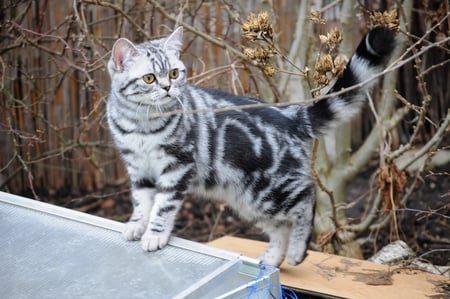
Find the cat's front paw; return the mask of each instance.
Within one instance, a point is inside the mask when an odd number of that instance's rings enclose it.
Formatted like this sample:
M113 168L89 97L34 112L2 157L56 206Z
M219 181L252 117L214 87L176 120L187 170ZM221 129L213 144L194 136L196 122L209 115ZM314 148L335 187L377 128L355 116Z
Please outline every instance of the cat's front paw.
M261 257L260 258L264 264L270 265L275 267L279 267L283 261L285 256L284 254L278 254L274 255L273 253L267 252Z
M154 234L147 232L141 238L141 245L143 250L146 251L155 251L164 247L168 243L170 236L170 234Z
M146 227L142 222L136 222L132 221L125 224L125 227L122 233L123 237L128 241L135 241L141 239L141 236L144 234Z
M288 253L287 262L291 265L295 266L301 263L305 258L307 254L304 246L300 246L300 248L296 248L295 250L290 250Z

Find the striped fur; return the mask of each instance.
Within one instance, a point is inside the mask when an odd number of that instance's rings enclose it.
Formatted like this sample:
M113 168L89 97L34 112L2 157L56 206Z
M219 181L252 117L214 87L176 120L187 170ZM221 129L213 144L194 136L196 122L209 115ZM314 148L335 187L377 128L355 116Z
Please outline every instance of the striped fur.
M270 243L264 257L264 263L278 266L286 256L290 264L297 265L303 260L311 234L315 203L314 183L310 175L310 140L357 113L364 100L364 90L354 90L309 106L268 107L247 109L236 109L218 113L206 112L155 117L154 113L181 109L185 110L219 108L260 102L255 99L234 95L217 90L193 86L186 83L186 68L180 59L182 29L178 28L172 35L166 38L135 45L125 39L118 40L114 46L108 68L112 81L107 108L108 123L114 140L127 168L132 185L133 213L123 233L127 240L140 240L144 251L154 251L166 245L185 194L193 194L205 198L224 201L242 217L255 223L269 235ZM342 78L337 81L331 91L337 91L361 81L380 69L394 47L394 35L390 30L378 28L373 30L365 37L352 57Z

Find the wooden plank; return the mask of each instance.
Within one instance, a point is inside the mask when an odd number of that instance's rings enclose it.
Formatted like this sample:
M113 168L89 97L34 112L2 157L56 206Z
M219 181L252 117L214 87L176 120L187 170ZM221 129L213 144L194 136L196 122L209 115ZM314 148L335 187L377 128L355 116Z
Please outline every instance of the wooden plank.
M283 263L280 268L280 275L281 283L290 288L302 291L306 293L348 298L362 298L366 299L375 298L393 299L402 298L414 299L419 298L448 298L450 293L445 291L443 286L448 286L449 280L445 277L432 274L417 270L405 269L376 264L371 262L311 251L308 251L308 255L304 262L296 267ZM211 246L241 253L246 256L253 257L262 256L268 243L227 236L208 243Z

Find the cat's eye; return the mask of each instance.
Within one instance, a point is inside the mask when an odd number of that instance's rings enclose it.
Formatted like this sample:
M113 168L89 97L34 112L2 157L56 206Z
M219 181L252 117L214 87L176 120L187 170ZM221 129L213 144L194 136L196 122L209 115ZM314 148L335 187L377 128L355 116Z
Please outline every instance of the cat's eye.
M172 79L176 79L179 75L179 69L175 68L175 69L170 70L169 74L169 78Z
M156 78L154 74L149 73L149 74L144 75L143 78L144 82L148 84L153 84L151 83L155 82Z

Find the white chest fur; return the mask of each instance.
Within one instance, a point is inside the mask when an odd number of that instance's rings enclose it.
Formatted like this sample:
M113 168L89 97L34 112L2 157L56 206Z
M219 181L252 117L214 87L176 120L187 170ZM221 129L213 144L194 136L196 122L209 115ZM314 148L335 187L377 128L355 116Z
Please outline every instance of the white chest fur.
M130 150L133 154L130 155L124 154L123 158L127 166L129 174L131 179L148 178L155 180L160 177L161 173L168 165L174 161L174 157L167 155L161 145L163 144L164 136L158 136L158 134L147 135L133 134L121 136L117 141L117 146L124 151Z

